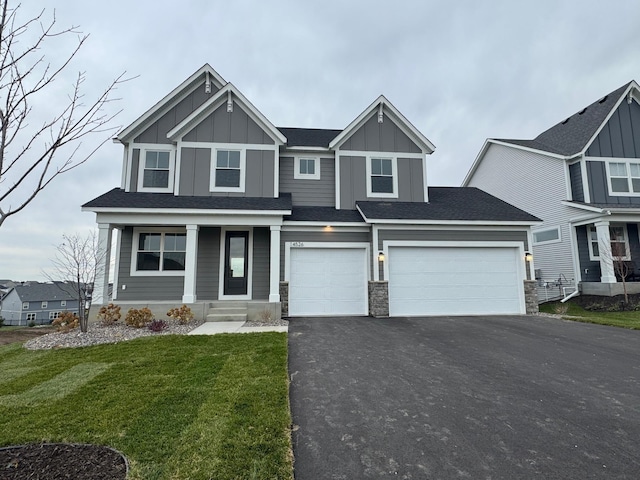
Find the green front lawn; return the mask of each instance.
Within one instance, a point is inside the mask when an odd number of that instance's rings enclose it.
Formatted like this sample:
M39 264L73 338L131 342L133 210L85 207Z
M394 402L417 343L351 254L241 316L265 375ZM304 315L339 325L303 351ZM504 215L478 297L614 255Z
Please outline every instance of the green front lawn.
M570 300L565 304L569 307L565 314L558 310L563 304L556 302L545 303L540 305L540 311L546 313L562 313L564 318L577 321L634 329L640 329L640 311L616 311L612 312L594 311L586 310Z
M0 447L35 442L67 442L109 445L123 452L130 462L130 479L287 479L293 478L289 428L291 423L288 400L287 345L286 334L278 333L205 336L166 336L152 337L111 345L49 351L27 351L19 343L0 347Z

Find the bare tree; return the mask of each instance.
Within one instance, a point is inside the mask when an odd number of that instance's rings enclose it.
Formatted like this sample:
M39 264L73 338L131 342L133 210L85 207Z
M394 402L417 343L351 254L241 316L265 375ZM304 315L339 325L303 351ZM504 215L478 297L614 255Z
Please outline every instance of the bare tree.
M628 256L627 248L624 242L616 241L612 240L608 246L601 243L599 245L599 256L607 261L611 261L614 274L617 280L622 284L624 297L624 305L627 306L629 302L627 287L627 280L634 272L633 263L627 260ZM610 235L614 236L614 232L610 231Z
M88 327L88 313L91 305L92 291L97 276L103 274L103 254L98 251L98 237L95 231L91 231L86 237L79 234L63 235L63 243L58 246L56 256L52 261L54 274L44 273L46 277L64 291L78 300L78 315L82 332L86 332Z
M61 99L54 81L62 81L74 58L89 37L78 32L76 26L58 29L54 10L51 20L44 20L44 9L35 17L24 20L19 19L20 5L9 7L9 0L0 0L0 227L6 219L22 210L57 177L86 162L118 129L111 122L119 112L107 113L106 108L117 85L125 81L122 74L112 81L101 94L86 104L81 88L85 80L85 73L79 72L70 86L68 95ZM55 63L50 63L42 51L49 43L70 36L78 39L67 54L56 50ZM82 141L97 136L99 140L86 149L81 149ZM49 113L51 106L60 102L54 113Z

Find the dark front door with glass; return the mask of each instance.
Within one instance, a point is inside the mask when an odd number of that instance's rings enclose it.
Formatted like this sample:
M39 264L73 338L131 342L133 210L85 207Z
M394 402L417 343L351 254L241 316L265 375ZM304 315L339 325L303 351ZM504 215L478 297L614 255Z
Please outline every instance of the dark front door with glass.
M245 231L227 231L225 238L225 259L224 282L224 295L247 295L248 261L248 242L249 232Z

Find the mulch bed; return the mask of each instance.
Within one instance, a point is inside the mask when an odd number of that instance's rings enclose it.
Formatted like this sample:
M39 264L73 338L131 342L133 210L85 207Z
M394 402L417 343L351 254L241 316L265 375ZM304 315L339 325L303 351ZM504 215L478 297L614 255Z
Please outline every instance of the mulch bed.
M611 297L600 296L582 295L577 296L572 300L578 305L587 310L598 311L621 311L636 310L640 305L640 294L628 294L628 303L625 304L624 299L624 295L619 295Z
M124 456L115 450L105 446L78 444L31 444L27 445L0 448L0 480L60 480L64 479L87 480L125 480L128 472L128 465Z

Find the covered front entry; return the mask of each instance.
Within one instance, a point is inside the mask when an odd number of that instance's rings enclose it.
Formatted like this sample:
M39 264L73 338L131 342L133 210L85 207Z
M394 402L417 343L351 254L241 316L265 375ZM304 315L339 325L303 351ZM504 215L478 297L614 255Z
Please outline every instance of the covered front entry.
M292 242L287 245L289 292L289 316L335 315L367 315L368 311L367 291L368 273L368 247L358 244L354 245L300 242Z
M507 314L525 314L525 307L523 283L525 277L522 247L502 244L477 244L468 246L435 244L428 245L427 241L423 246L388 246L388 267L389 293L389 312L391 316Z

